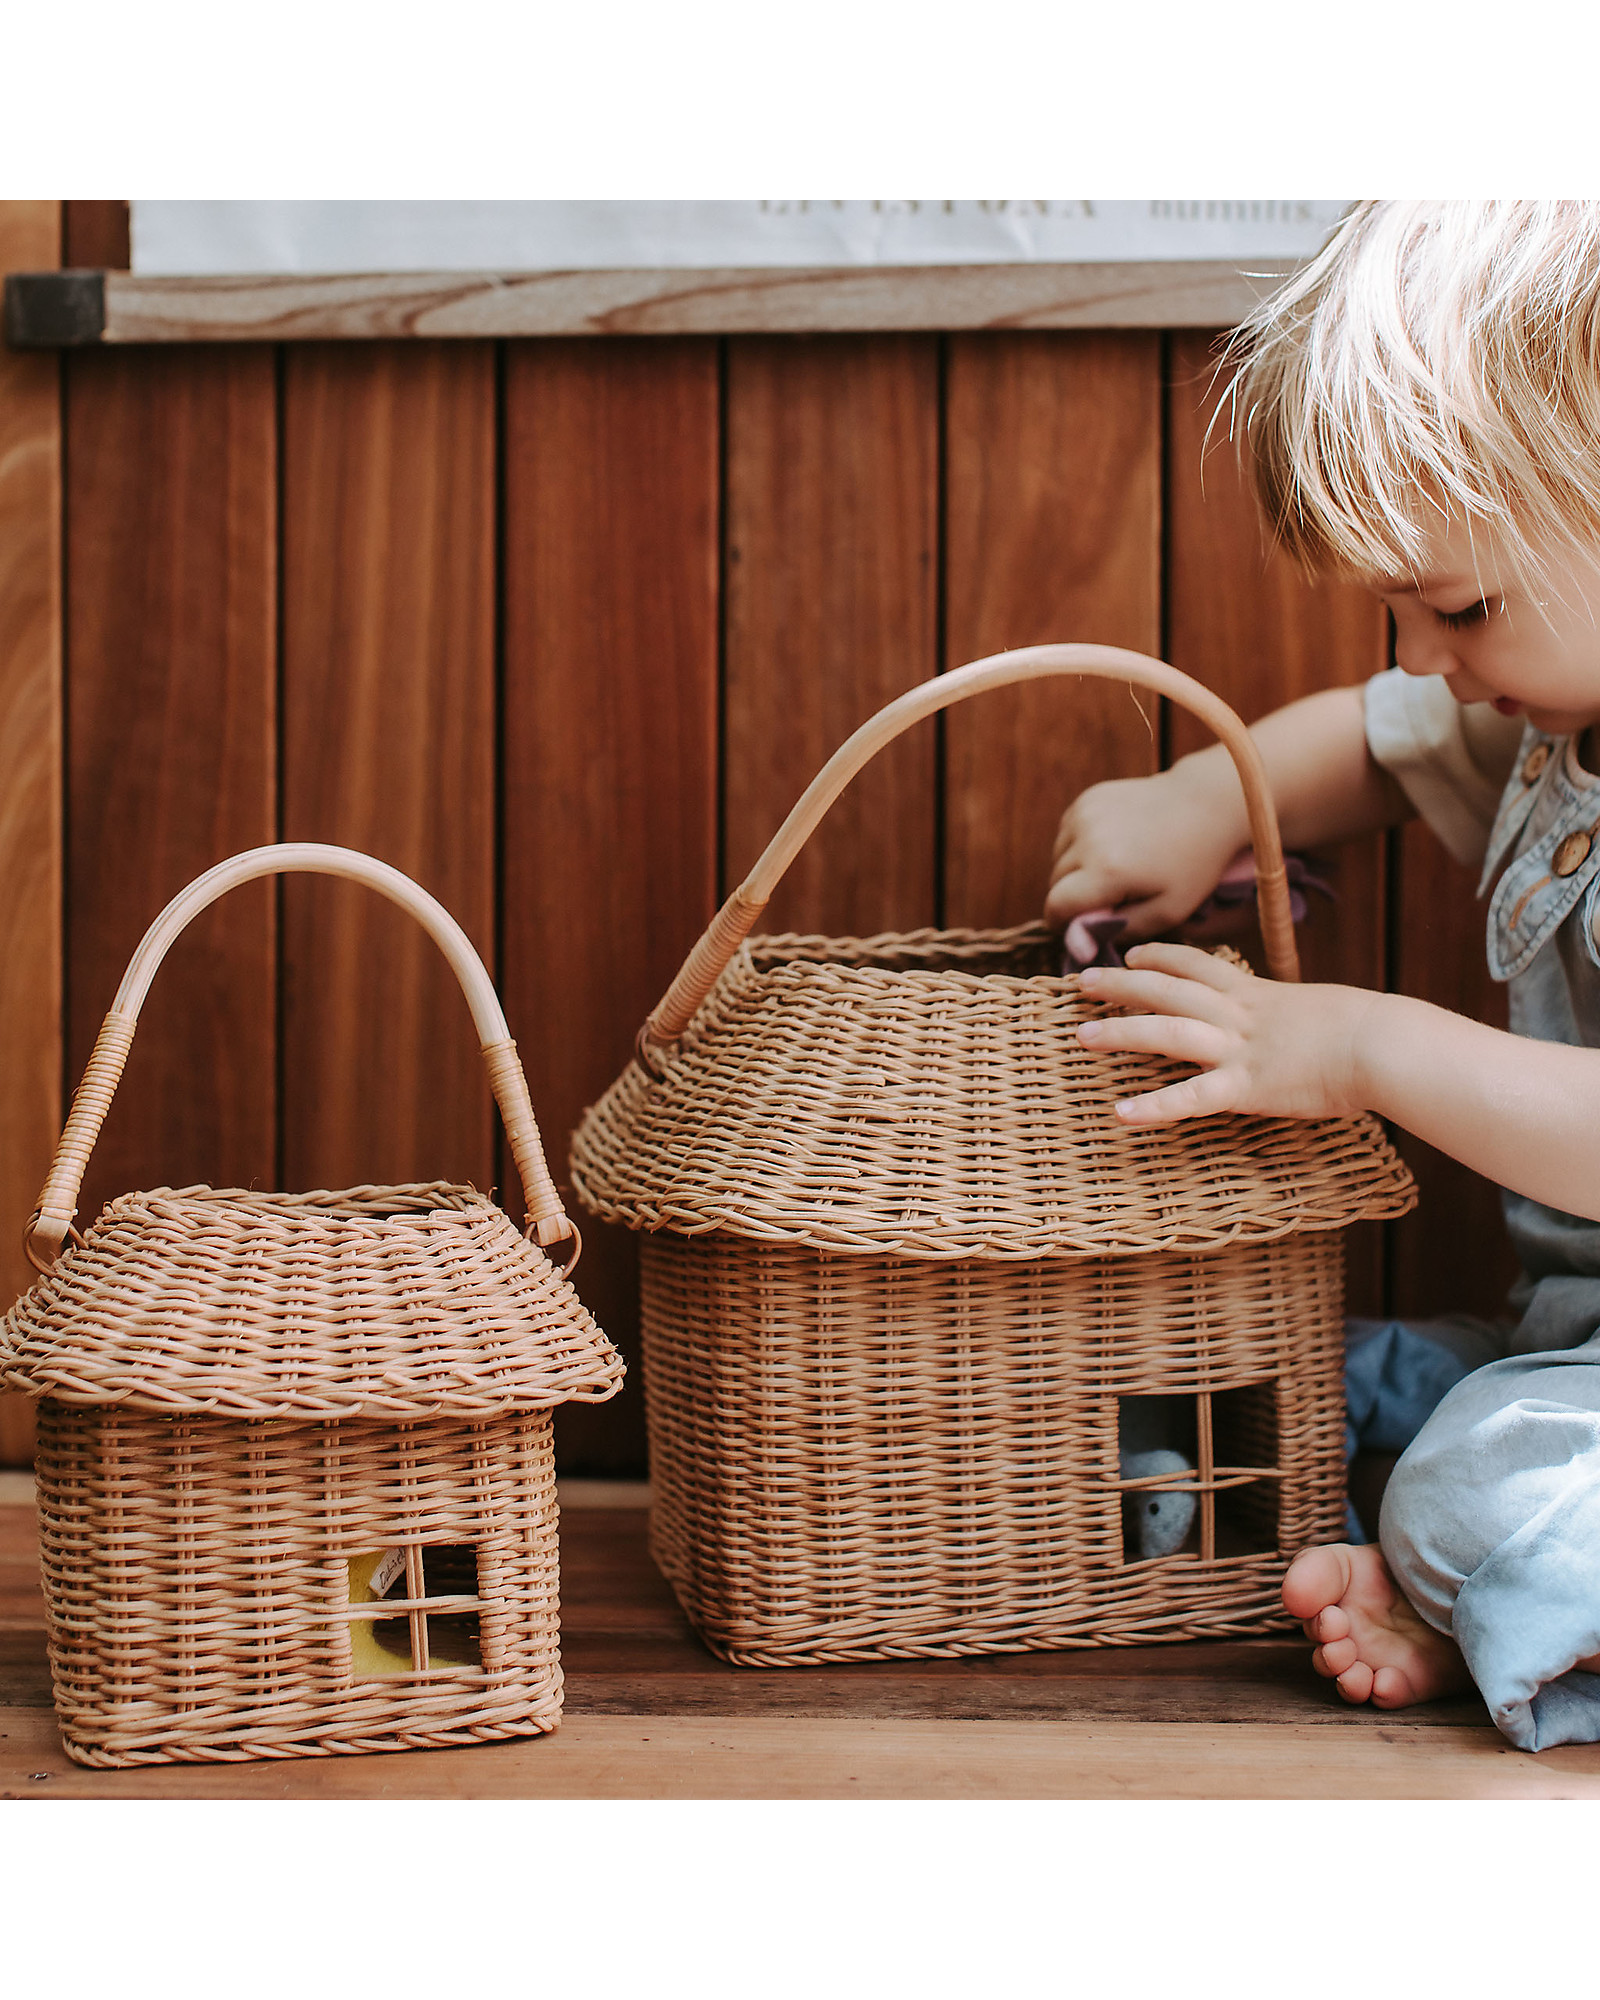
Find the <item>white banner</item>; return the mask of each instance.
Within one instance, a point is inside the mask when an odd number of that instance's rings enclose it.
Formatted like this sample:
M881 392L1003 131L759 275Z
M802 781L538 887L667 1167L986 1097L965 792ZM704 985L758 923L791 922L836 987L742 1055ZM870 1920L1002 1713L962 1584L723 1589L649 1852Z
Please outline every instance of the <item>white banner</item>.
M776 201L326 202L135 201L132 205L132 260L135 273L172 275L887 265L1202 260L1236 263L1311 256L1348 204L1340 201L1265 200L1031 201Z

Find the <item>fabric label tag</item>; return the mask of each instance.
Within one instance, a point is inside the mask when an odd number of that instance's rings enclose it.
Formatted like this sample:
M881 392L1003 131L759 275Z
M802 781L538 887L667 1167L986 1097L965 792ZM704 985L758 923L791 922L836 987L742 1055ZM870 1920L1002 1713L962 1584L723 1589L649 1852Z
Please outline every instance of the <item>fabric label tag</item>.
M391 1548L383 1553L369 1579L368 1587L376 1597L385 1597L395 1581L405 1571L405 1552L403 1548Z

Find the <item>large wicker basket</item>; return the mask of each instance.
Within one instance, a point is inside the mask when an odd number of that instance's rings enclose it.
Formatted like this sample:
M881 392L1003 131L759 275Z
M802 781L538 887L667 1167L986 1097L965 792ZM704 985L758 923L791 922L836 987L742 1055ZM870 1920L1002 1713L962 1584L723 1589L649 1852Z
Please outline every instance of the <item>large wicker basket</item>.
M644 1360L657 1559L706 1643L729 1660L762 1664L1121 1643L1262 1630L1281 1621L1277 1588L1288 1556L1343 1529L1342 1225L1410 1207L1411 1180L1372 1119L1304 1122L1237 1116L1139 1131L1118 1125L1112 1100L1187 1072L1161 1058L1088 1052L1072 1031L1094 1009L1042 928L855 938L747 937L783 872L841 789L875 751L920 717L988 688L1047 674L1091 674L1137 683L1190 706L1228 743L1244 781L1260 881L1264 941L1278 977L1299 977L1278 832L1254 743L1227 705L1163 663L1106 647L1051 645L981 661L909 692L867 725L833 757L697 946L641 1033L637 1059L585 1118L573 1144L573 1186L593 1212L642 1231ZM1198 1495L1189 1546L1151 1560L1130 1537L1130 1507L1169 1489ZM1190 1469L1125 1473L1120 1441L1158 1411Z
M306 844L260 848L219 865L177 897L146 935L102 1027L26 1240L42 1276L0 1326L0 1382L39 1397L38 1506L54 1698L68 1754L93 1765L305 1755L474 1742L553 1729L561 1703L552 1405L615 1394L622 1364L566 1280L578 1243L551 1185L520 1064L491 983L465 934L433 899L396 871L350 850ZM476 1189L446 1182L289 1195L196 1186L120 1196L81 1237L72 1226L82 1176L130 1047L140 1007L162 956L190 918L230 887L269 873L326 872L366 883L413 913L445 951L467 994L528 1206L528 1239ZM541 1245L571 1244L562 1268Z

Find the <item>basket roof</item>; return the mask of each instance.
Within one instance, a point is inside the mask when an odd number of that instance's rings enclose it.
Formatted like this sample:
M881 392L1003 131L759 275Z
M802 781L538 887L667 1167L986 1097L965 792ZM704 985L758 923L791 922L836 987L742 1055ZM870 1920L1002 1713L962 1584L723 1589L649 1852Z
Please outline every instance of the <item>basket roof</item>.
M622 1383L622 1362L565 1278L489 1199L469 1187L435 1183L294 1196L196 1187L129 1194L116 1199L0 1323L0 1385L72 1404L116 1404L168 1414L208 1412L253 1417L481 1417L612 1396Z
M572 1186L596 1214L640 1230L714 1231L847 1253L1021 1259L1201 1250L1406 1212L1415 1198L1411 1178L1373 1118L1310 1121L1227 1116L1134 1131L1116 1122L1114 1100L1194 1072L1162 1057L1088 1051L1072 1030L1106 1008L1087 999L1075 977L1049 977L1053 945L1040 925L1004 932L923 932L868 940L768 937L741 948L656 1081L632 1064L586 1115L573 1143Z

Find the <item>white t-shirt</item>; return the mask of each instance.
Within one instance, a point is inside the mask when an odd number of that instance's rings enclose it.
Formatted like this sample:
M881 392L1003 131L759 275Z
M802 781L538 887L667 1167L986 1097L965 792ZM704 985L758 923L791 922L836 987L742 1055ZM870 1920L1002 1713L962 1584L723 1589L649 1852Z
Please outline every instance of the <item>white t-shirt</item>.
M1374 759L1395 778L1416 810L1454 858L1470 867L1482 863L1493 823L1525 729L1521 717L1504 717L1489 704L1459 704L1443 676L1416 677L1395 668L1371 678L1363 688L1366 737Z

